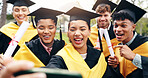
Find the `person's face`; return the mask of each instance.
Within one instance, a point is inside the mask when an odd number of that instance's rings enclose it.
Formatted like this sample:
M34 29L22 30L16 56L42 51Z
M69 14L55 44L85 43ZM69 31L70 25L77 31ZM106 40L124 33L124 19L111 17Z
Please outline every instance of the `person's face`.
M40 38L43 42L43 43L48 44L49 43L50 44L54 39L56 31L56 27L54 21L55 20L49 19L40 19L37 24L37 28L38 34Z
M24 6L14 6L13 9L13 16L18 23L20 24L24 21L28 21L29 17L27 15L30 13L28 7Z
M133 32L136 26L136 24L135 24L129 20L127 19L123 20L115 20L114 23L114 29L113 29L115 34L118 41L120 41L125 44L125 43L129 42L132 38L133 36Z
M111 17L111 13L107 12L103 12L105 13L98 13L98 14L102 15L97 18L97 23L99 27L100 28L104 28L105 29L106 27L107 29L110 23Z
M89 35L90 35L90 32L87 22L86 22L82 20L77 20L75 21L71 21L69 25L68 34L69 39L72 44L75 48L75 49L79 49L85 47L86 47L87 40Z

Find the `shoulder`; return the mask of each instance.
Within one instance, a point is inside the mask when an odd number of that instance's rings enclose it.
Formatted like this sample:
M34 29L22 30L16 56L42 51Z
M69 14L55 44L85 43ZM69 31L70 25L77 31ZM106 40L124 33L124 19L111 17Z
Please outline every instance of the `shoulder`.
M65 42L66 41L62 40L55 39L54 42L58 44L58 43L63 44L65 44Z
M137 35L138 40L142 41L140 42L144 42L148 41L148 37L143 36L139 35Z
M101 51L94 48L88 45L88 49L87 52L89 56L93 56L93 58L99 58L102 52Z
M135 39L134 40L131 45L128 46L133 50L139 46L143 44L148 41L148 37L140 36L142 35L137 35Z
M88 46L88 50L90 50L94 53L101 54L101 51L94 48L88 45L87 48Z
M139 35L137 35L134 41L134 43L136 43L140 45L148 41L148 37L143 36Z
M61 47L59 46L64 47L65 43L65 42L66 41L62 40L55 39L54 42L53 46L57 46Z
M40 43L39 39L40 40L38 37L37 39L33 40L32 40L29 42L24 43L26 44L26 46L30 48L35 46L36 45Z
M8 22L10 23L4 25L4 27L3 25L1 29L6 28L9 26L15 26L17 25L13 22Z

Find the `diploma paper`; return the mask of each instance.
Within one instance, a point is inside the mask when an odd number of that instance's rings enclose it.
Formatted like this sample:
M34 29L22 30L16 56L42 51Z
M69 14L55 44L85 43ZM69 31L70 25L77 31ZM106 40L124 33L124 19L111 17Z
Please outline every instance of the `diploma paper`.
M23 23L22 23L14 37L12 39L4 55L4 56L8 57L12 57L11 56L13 53L18 44L18 43L22 37L29 26L31 24L27 23L29 22L23 21Z
M111 42L110 41L110 40L107 29L104 29L104 32L105 38L107 42L110 53L112 57L114 57L114 53Z

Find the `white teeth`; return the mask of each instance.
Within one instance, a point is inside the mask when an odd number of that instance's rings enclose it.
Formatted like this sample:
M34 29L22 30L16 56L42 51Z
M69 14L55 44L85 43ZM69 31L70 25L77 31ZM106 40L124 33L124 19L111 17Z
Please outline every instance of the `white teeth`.
M122 36L124 34L117 34L118 36Z
M50 36L43 36L47 38Z
M76 41L81 41L83 39L73 39Z
M78 40L78 41L82 39L76 39L74 40Z
M22 18L24 17L20 17L18 18Z

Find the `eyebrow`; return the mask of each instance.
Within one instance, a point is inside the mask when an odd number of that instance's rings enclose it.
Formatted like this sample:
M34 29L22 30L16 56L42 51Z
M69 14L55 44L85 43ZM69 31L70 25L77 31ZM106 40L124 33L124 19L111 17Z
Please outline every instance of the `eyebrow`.
M72 26L72 27L69 28L76 28Z
M86 26L82 26L79 28L84 28L82 27L86 28Z
M126 24L128 22L121 22L121 24ZM115 24L118 24L118 22L115 22Z
M56 26L54 25L47 25L50 26Z

